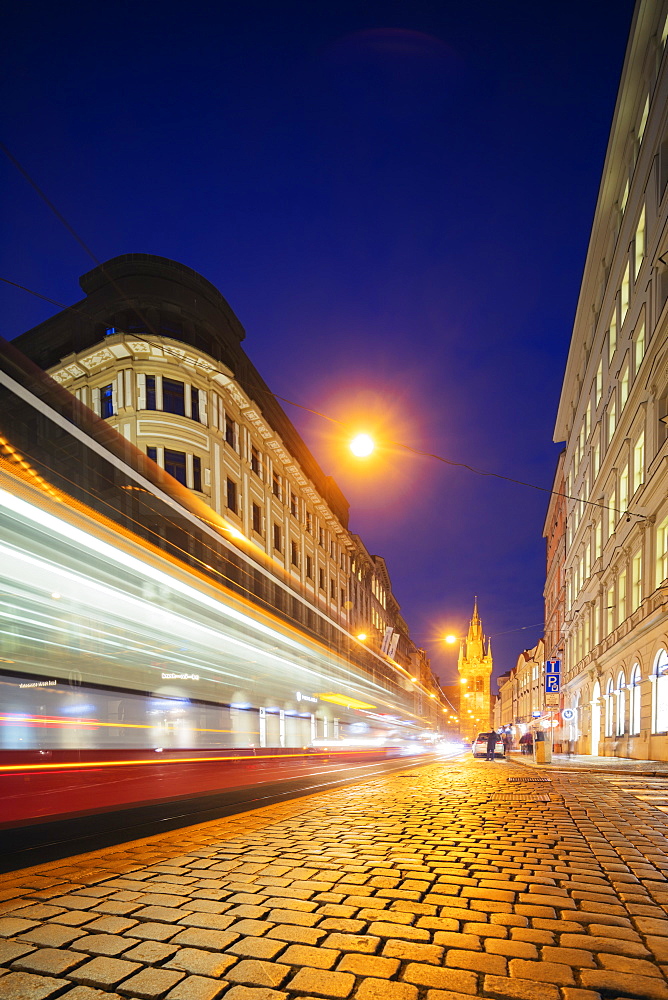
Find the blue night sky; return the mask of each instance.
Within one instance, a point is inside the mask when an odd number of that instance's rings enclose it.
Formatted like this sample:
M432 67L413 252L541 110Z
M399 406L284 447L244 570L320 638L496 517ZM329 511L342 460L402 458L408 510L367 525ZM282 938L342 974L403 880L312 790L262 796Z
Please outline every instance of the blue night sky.
M558 451L551 434L633 5L631 0L566 0L550 5L520 0L481 0L477 4L407 0L317 4L308 2L58 3L16 4L1 44L3 141L101 261L125 252L148 252L176 259L202 273L221 290L247 330L246 350L276 393L394 441L550 488ZM441 634L464 631L477 593L485 630L494 634L495 674L506 671L541 635L546 495L386 447L365 466L345 454L337 426L298 409L286 407L326 472L333 474L351 503L351 525L372 552L385 555L399 602L416 641L427 648L445 683L454 675L455 655L442 652ZM65 304L80 298L78 279L94 263L5 157L0 160L0 275ZM11 338L57 311L47 303L5 284L0 287L3 336Z

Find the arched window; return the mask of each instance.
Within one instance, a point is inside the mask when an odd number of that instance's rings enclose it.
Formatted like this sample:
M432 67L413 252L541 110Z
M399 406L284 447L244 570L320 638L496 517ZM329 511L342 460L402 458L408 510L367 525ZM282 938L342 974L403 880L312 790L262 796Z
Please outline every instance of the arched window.
M630 735L637 735L640 733L641 693L641 673L639 664L635 663L631 669L630 682L629 686L630 690L629 705L630 712L629 725L629 731Z
M620 736L624 735L626 727L626 722L625 718L626 710L626 680L624 671L620 671L617 680L617 705L616 728L616 735Z
M660 649L655 659L653 673L654 686L653 697L653 730L656 733L668 731L668 654L665 649Z
M612 678L607 681L605 700L605 736L609 737L613 736L614 730L614 690Z

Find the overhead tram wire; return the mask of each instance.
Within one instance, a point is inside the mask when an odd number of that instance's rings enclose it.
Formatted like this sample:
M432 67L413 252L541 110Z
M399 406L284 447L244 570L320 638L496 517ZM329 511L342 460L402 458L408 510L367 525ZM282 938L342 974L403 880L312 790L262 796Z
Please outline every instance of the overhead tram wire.
M623 511L618 508L551 489L498 473L479 469L466 463L456 462L434 453L428 452L400 442L389 441L388 444L422 457L430 458L452 467L465 469L476 475L497 479L545 493L552 496L558 496L604 510L610 510L629 519L633 516L639 520L647 520L647 516L627 510ZM84 251L102 271L121 297L144 322L149 332L155 336L160 336L146 319L128 299L112 277L105 272L103 264L39 186L27 170L2 142L0 148L15 167ZM269 390L253 384L252 388L253 392L260 392L282 402L311 413L328 421L345 427L349 426L346 422L281 396ZM55 301L22 286L18 286L47 301ZM244 382L235 375L235 380L244 388ZM2 281L16 286L16 283L0 277ZM142 340L141 336L136 336L136 340Z

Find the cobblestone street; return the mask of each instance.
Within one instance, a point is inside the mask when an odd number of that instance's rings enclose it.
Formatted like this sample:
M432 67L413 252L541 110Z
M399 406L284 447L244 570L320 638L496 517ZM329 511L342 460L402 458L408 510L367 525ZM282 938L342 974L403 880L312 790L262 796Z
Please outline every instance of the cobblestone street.
M300 1000L335 997L362 1000L461 1000L472 996L534 1000L591 1000L639 997L668 1000L668 778L586 772L539 772L510 763L467 760L432 764L145 840L4 876L0 896L0 996L5 1000L128 998L183 1000Z

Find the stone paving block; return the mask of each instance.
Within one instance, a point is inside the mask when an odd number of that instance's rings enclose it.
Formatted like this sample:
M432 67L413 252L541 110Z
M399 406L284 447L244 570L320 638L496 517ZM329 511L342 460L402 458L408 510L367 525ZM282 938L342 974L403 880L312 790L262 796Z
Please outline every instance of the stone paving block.
M356 953L346 953L336 967L336 971L347 972L360 976L367 976L384 979L388 979L395 975L400 966L400 960L392 958L366 955Z
M61 949L49 948L43 948L15 960L12 965L13 969L45 975L62 976L85 961L87 957L79 953Z
M324 971L319 969L301 968L286 986L292 991L312 991L318 995L330 998L345 998L349 996L353 989L355 982L355 978L351 973Z
M0 965L7 965L16 959L35 951L35 946L28 943L19 941L16 939L0 939Z
M224 981L198 976L190 976L180 981L167 995L166 1000L214 1000L221 996L228 983Z
M131 938L119 935L105 934L92 934L90 935L85 935L72 942L71 947L77 951L87 952L88 954L106 956L117 956L137 942Z
M413 941L429 942L431 936L427 930L409 925L383 921L377 921L370 924L368 928L368 934L373 936L394 938L398 938Z
M539 981L545 983L553 983L557 985L572 986L576 985L571 967L569 965L544 961L535 962L522 959L511 959L508 964L508 970L511 978Z
M603 968L618 972L628 973L632 975L661 977L661 973L657 967L653 962L649 961L611 954L601 954L598 959Z
M28 931L33 928L38 926L38 921L26 919L19 917L2 917L0 920L0 936L5 937L11 937Z
M291 965L306 966L319 969L331 969L342 953L338 950L300 945L291 945L281 955L280 963Z
M22 918L40 920L46 920L66 911L62 907L41 903L33 903L21 907L20 911L15 914L8 915L16 915Z
M239 935L230 931L218 931L195 928L189 928L178 933L171 939L171 943L179 945L185 945L206 950L223 951L237 940Z
M381 940L378 936L368 935L350 935L338 933L333 933L328 936L323 943L323 947L343 951L350 951L361 952L371 954L377 950Z
M450 990L470 995L477 995L477 975L471 972L437 967L430 965L418 963L409 963L405 969L402 976L403 981L419 986L424 986Z
M541 982L527 980L511 979L494 975L485 975L484 980L484 990L492 995L513 1000L560 1000L560 991L556 986Z
M607 952L624 955L628 957L643 958L651 957L649 952L643 944L638 942L594 935L579 934L581 935L562 934L560 940L560 946L567 948L578 948L595 952Z
M507 971L507 960L502 956L489 953L454 949L449 949L446 955L444 964L449 968L466 969L472 971L501 975L505 975Z
M198 949L185 947L178 950L175 955L165 962L165 967L180 970L190 974L198 976L220 978L238 959L230 955L211 952Z
M580 975L583 986L592 989L607 992L608 996L612 991L617 991L619 997L625 992L633 996L641 996L653 1000L666 1000L668 996L668 987L664 980L651 977L644 977L606 970L582 970Z
M468 949L482 951L481 937L477 935L461 933L453 931L436 931L433 936L434 943L442 947Z
M92 931L113 934L120 934L137 925L139 921L119 916L104 916L96 919L86 925L86 932Z
M594 961L594 952L588 950L562 947L543 946L541 953L542 961L566 965L576 968L595 968L596 964Z
M184 978L184 973L176 970L166 969L149 968L143 970L127 979L117 987L119 993L131 997L135 1000L153 1000L162 996Z
M443 957L444 949L436 945L398 940L387 940L382 951L383 956L405 960L435 964L441 964Z
M69 1000L120 1000L118 994L108 992L85 986L76 986L63 995Z
M300 927L287 924L279 924L268 931L265 937L269 939L278 939L282 941L315 945L326 936L326 932L318 929Z
M135 961L150 965L154 965L162 963L167 959L174 955L179 949L175 946L169 945L153 941L142 941L128 951L124 952L124 958L129 961Z
M22 934L20 940L29 942L47 947L59 948L67 945L79 938L85 935L85 931L77 928L72 928L59 924L45 923Z
M230 954L243 957L270 960L276 957L286 946L286 942L278 940L271 940L266 937L260 938L246 937L238 941L227 949Z
M577 988L567 987L562 989L563 1000L601 1000L601 995L597 991L593 991Z
M62 992L69 985L67 980L40 976L25 972L10 972L2 976L2 1000L44 1000Z
M268 987L274 989L281 986L292 971L290 966L266 961L250 959L244 959L234 965L227 974L227 978L230 982L262 987Z
M409 984L398 982L389 982L385 979L365 978L358 986L355 992L355 1000L417 1000L418 994L417 988Z
M263 987L257 988L241 986L235 986L225 993L226 1000L285 1000L287 993ZM303 998L303 1000L308 1000L308 998Z
M126 979L140 968L139 963L112 958L98 957L81 966L69 974L71 978L84 985L101 988L114 987Z
M227 915L231 917L240 918L261 919L268 911L269 907L247 904L241 904L232 907L227 911ZM321 908L318 912L323 912Z
M267 915L267 919L275 923L290 923L301 926L311 927L318 923L320 919L319 915L296 910L276 909L271 909Z
M503 956L510 958L538 959L539 955L537 947L532 943L519 941L490 938L485 940L485 951L490 954Z
M171 939L178 933L180 929L178 925L165 924L159 923L148 922L137 924L132 930L132 939L164 941Z

